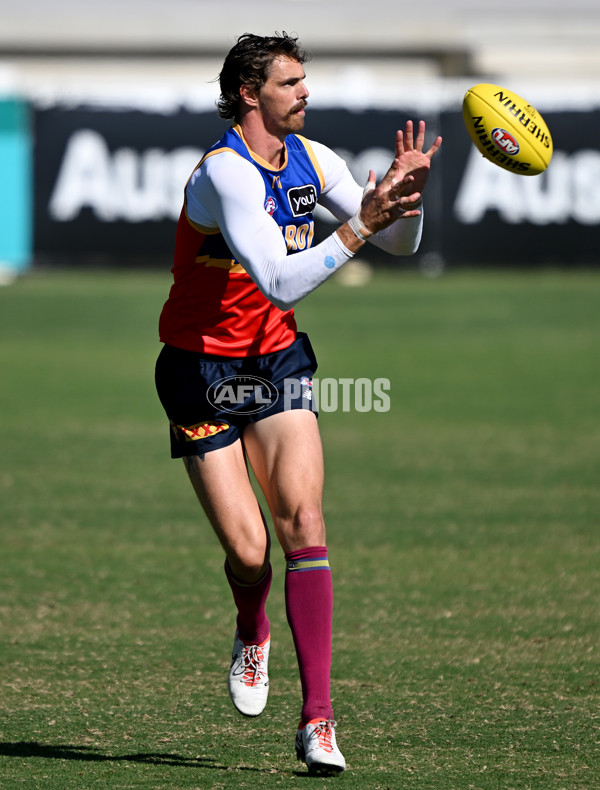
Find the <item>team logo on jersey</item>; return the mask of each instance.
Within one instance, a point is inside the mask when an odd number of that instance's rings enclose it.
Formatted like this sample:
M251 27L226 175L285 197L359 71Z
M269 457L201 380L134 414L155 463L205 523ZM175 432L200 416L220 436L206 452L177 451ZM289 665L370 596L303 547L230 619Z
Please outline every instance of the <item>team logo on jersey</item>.
M265 209L267 213L272 217L277 208L277 204L275 200L272 196L269 196L265 203Z
M287 194L290 207L294 217L298 217L306 215L310 213L315 209L317 202L317 191L314 184L307 184L302 186L292 188L288 190Z
M502 151L507 155L514 156L519 153L520 147L515 137L510 133L504 129L496 127L492 130L491 135L492 142Z

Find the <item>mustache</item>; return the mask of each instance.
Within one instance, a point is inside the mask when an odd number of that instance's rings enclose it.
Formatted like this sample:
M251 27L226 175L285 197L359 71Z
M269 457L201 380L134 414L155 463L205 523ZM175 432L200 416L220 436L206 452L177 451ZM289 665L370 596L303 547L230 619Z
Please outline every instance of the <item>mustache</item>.
M303 110L307 105L308 104L307 100L302 100L292 108L289 113L290 116L301 110Z

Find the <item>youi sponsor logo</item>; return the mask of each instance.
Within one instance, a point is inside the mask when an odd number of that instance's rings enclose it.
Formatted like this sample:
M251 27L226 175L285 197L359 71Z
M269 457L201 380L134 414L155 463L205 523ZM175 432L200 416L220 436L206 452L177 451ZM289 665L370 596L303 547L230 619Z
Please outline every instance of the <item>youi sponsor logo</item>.
M314 184L307 184L302 186L290 188L287 193L289 204L294 217L300 217L309 214L315 209L317 202L317 193Z

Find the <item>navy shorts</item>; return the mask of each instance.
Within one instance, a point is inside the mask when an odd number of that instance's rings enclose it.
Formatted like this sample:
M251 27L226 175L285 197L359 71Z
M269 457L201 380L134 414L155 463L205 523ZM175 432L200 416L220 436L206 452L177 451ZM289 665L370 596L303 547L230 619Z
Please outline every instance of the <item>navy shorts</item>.
M312 379L318 365L308 337L301 332L289 347L278 352L253 357L233 358L201 354L165 345L157 359L155 377L158 394L170 422L171 458L202 454L232 444L241 437L246 426L270 416L290 409L304 409L317 413L312 398Z

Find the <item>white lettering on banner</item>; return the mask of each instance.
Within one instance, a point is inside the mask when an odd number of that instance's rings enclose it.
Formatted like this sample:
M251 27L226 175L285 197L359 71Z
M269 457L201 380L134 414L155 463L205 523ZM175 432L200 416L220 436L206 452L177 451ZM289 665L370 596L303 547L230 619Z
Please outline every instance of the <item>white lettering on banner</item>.
M600 152L589 149L582 149L572 157L573 179L574 188L573 193L573 218L582 224L593 225L600 223Z
M592 150L581 150L571 154L555 151L550 167L543 173L534 177L524 177L491 165L474 149L471 154L455 200L454 213L457 219L464 224L475 224L482 221L487 211L496 211L502 220L510 224L531 223L536 225L563 224L572 220L581 224L595 224L600 222L600 152Z
M204 152L192 147L183 147L168 151L158 148L138 151L126 146L111 152L105 138L95 130L81 129L74 132L68 140L48 208L51 219L58 222L74 221L84 209L89 209L100 222L126 221L133 223L178 219L182 204L183 186ZM585 225L600 224L600 151L585 148L570 154L555 151L550 167L543 174L533 177L524 177L491 165L473 147L453 207L454 217L463 224L476 224L483 220L487 212L497 212L502 221L510 224L529 223L537 225L562 224L572 221ZM355 154L345 150L336 151L345 160L358 183L365 184L369 168L374 169L379 179L387 170L392 154L384 148L369 148ZM337 222L325 209L317 206L316 215L322 220Z
M110 221L117 218L110 192L110 154L103 138L93 131L83 130L73 134L68 143L53 193L49 205L49 212L53 219L60 221L72 221L84 206L90 206L100 221Z
M68 140L58 176L49 203L49 213L53 220L63 222L74 221L84 208L90 208L99 221L108 222L122 220L133 223L166 219L177 220L181 210L184 186L191 172L203 155L202 150L185 146L168 152L155 147L142 152L124 147L111 152L103 136L96 131L83 129L74 132Z

